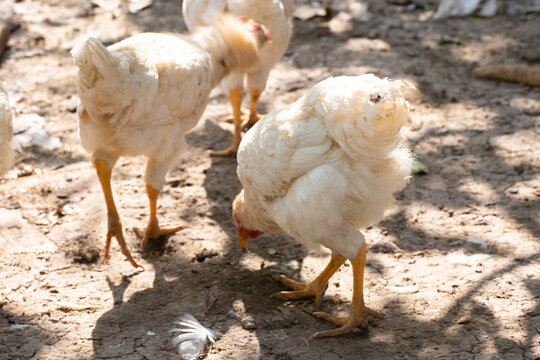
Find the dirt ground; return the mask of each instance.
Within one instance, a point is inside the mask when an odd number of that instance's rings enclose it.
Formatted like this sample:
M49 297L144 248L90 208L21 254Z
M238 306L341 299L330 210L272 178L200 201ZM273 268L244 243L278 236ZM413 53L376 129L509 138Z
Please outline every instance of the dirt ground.
M114 1L59 0L22 0L14 3L14 19L21 25L14 30L0 68L0 77L8 90L15 112L16 138L22 140L17 165L0 182L0 359L180 359L172 343L174 322L184 313L191 313L204 325L223 334L204 356L213 359L540 359L540 141L540 88L476 79L470 74L475 65L496 62L533 64L540 62L539 13L504 14L487 19L473 17L433 21L428 17L431 8L414 8L383 1L369 0L370 20L357 23L335 13L295 21L294 35L286 55L271 74L260 108L263 113L294 101L316 82L332 75L371 73L413 81L420 92L411 102L415 122L406 139L415 155L430 169L428 174L414 176L381 223L364 230L369 245L365 290L367 304L387 314L384 320L372 320L366 329L340 338L311 339L311 334L334 326L312 316L314 300L286 301L270 297L284 287L271 278L279 272L301 280L313 279L329 259L329 253L312 254L287 235L263 235L249 243L249 253L240 250L230 214L231 202L240 189L233 158L210 158L205 150L225 148L232 139L232 125L218 121L231 111L226 97L217 88L198 126L188 134L184 160L169 172L157 210L162 224L186 223L190 226L153 249L142 252L132 228L147 225L147 202L142 179L144 158L124 158L116 166L112 184L131 250L146 271L134 271L113 242L111 263L104 265L101 260L106 229L105 205L99 184L77 134L75 68L68 51L87 31L110 43L141 31L185 31L179 0L155 0L150 7L125 15ZM351 266L345 266L331 279L322 307L325 311L346 314L350 309L352 279ZM408 286L419 291L407 294L393 292L389 286ZM36 127L43 131L31 141L22 141Z

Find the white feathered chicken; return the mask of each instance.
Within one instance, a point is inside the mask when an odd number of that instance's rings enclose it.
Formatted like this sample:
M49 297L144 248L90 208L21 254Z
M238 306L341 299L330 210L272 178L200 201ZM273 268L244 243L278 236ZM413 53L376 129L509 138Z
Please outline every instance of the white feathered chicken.
M0 176L4 174L7 170L13 166L15 158L11 142L13 134L12 119L13 114L9 102L7 92L3 85L0 82Z
M230 16L225 16L211 26L200 28L196 34L186 40L174 35L147 33L135 35L106 48L97 39L89 38L71 51L79 71L77 83L80 100L78 111L80 136L84 147L91 154L106 199L108 215L108 229L104 258L107 262L112 237L116 237L124 254L133 266L138 266L128 250L123 236L121 222L114 203L110 182L112 169L120 156L131 156L144 155L148 157L145 179L150 206L149 223L143 235L142 246L148 241L179 230L184 227L160 228L156 215L156 202L167 171L179 154L184 134L196 125L207 104L210 91L230 71L247 69L258 64L260 47L267 42L263 28L256 24L248 24Z
M350 332L356 327L367 325L368 314L382 319L382 314L366 307L363 300L363 273L366 255L365 238L357 228L368 226L380 220L384 210L393 202L393 193L405 187L411 170L412 159L408 149L400 145L401 129L410 122L408 104L401 94L400 89L407 86L406 82L380 79L372 75L330 78L319 83L293 104L282 110L271 112L245 134L238 152L238 173L243 189L233 202L233 216L241 246L246 249L248 238L257 236L260 231L272 233L286 232L308 247L325 246L333 252L330 263L316 279L306 285L281 276L277 279L296 291L278 293L278 297L295 299L314 296L319 307L322 295L330 277L347 259L351 260L353 271L353 299L350 317L342 318L320 312L315 316L342 326L335 330L319 332L313 336L334 336Z
M287 49L292 32L292 14L295 0L184 0L182 7L185 22L188 28L192 32L199 26L211 24L223 14L229 12L234 15L250 18L265 26L271 34L271 42L261 50L261 59L260 66L244 71L233 72L223 80L222 85L230 100L233 111L232 120L234 124L234 132L231 146L227 150L210 152L214 156L227 156L236 154L241 138L242 128L255 124L261 116L257 113L258 102L262 92L265 88L270 71L280 59ZM250 96L250 108L249 117L243 121L241 117L241 106L243 95L244 76L246 77L248 92Z

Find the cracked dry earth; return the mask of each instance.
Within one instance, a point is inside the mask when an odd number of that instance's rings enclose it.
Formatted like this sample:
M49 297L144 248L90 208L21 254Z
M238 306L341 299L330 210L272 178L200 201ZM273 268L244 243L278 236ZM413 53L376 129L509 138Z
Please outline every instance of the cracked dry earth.
M313 301L283 301L270 296L284 288L271 278L277 272L302 280L312 279L328 261L329 253L310 253L286 235L263 235L249 244L249 252L240 251L230 215L231 201L240 189L233 158L209 158L205 150L225 148L231 141L232 126L218 121L230 111L226 97L217 88L199 124L188 136L184 159L168 174L167 183L160 197L158 213L163 224L189 223L190 228L172 236L160 246L142 253L132 228L147 223L147 202L142 179L143 158L122 159L114 171L113 186L130 248L146 271L135 271L113 244L111 263L104 265L101 261L106 225L105 204L95 173L77 137L75 69L68 51L86 31L110 43L140 31L185 31L179 1L154 1L150 7L128 15L121 12L115 2L72 0L24 0L13 3L19 27L13 32L0 71L14 107L16 125L20 119L42 119L41 127L59 142L21 147L16 165L0 183L0 359L179 359L168 332L181 314L191 313L204 325L222 333L221 338L203 355L210 359L536 359L540 357L540 282L539 245L540 88L472 78L471 71L477 62L533 63L539 59L538 14L499 15L491 19L469 18L435 21L426 19L424 10L406 11L406 7L370 0L370 21L351 24L335 15L295 21L295 32L287 54L272 73L259 110L265 112L296 100L309 86L331 75L373 73L382 76L410 79L419 88L418 96L410 99L415 123L405 136L415 155L430 168L427 175L415 175L382 222L364 231L369 245L365 290L368 305L387 314L384 320L372 320L367 329L340 338L310 339L311 334L334 326L312 317ZM330 281L322 306L325 311L347 314L351 299L351 266L344 266ZM392 286L415 290L407 294L394 292Z

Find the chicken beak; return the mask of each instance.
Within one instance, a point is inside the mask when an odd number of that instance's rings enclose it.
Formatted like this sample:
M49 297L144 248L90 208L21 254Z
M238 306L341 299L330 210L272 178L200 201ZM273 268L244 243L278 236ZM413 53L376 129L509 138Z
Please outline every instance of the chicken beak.
M240 245L243 250L247 250L247 246L249 238L249 235L244 231L238 231L238 237Z

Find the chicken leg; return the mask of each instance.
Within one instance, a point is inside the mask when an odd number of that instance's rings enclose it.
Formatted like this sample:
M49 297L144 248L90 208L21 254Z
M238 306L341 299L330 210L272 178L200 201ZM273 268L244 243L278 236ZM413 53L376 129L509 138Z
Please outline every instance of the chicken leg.
M149 222L147 227L144 233L138 229L135 229L138 234L142 239L141 243L141 247L144 247L147 243L149 239L156 239L162 236L172 234L178 231L186 228L187 226L183 225L174 227L166 228L160 228L158 220L156 211L157 207L157 200L160 191L156 189L151 185L147 183L146 190L149 200L150 213Z
M363 284L364 270L366 259L366 245L364 241L356 258L351 261L353 272L353 296L350 316L347 318L340 317L323 312L314 312L315 316L340 326L340 328L332 330L316 332L312 337L325 337L342 335L352 332L354 328L367 326L368 320L368 316L370 315L378 319L384 318L384 314L371 309L365 306L363 296Z
M316 296L315 304L317 308L320 308L322 301L322 296L325 290L330 277L338 270L341 265L345 262L346 258L338 254L332 254L330 261L324 270L320 273L318 277L308 284L306 284L292 280L282 275L275 276L274 278L295 291L284 291L280 292L275 295L277 298L298 299Z
M94 162L94 164L104 195L107 207L108 219L108 228L105 249L103 258L103 262L107 264L109 257L109 253L112 237L115 237L120 245L121 251L126 257L129 262L135 267L141 267L133 258L126 244L123 234L122 226L119 215L116 208L111 187L111 180L112 168L103 160L97 158Z
M234 130L232 143L230 147L224 150L220 151L211 151L209 155L216 156L231 156L236 154L239 145L241 140L241 134L243 127L241 115L241 104L243 95L243 91L242 86L237 86L230 91L230 100L233 110L233 114Z
M249 117L246 122L242 125L242 128L249 127L253 126L256 122L262 118L262 115L261 115L257 112L258 102L261 95L261 91L257 89L251 89L249 90L250 98L250 112Z

